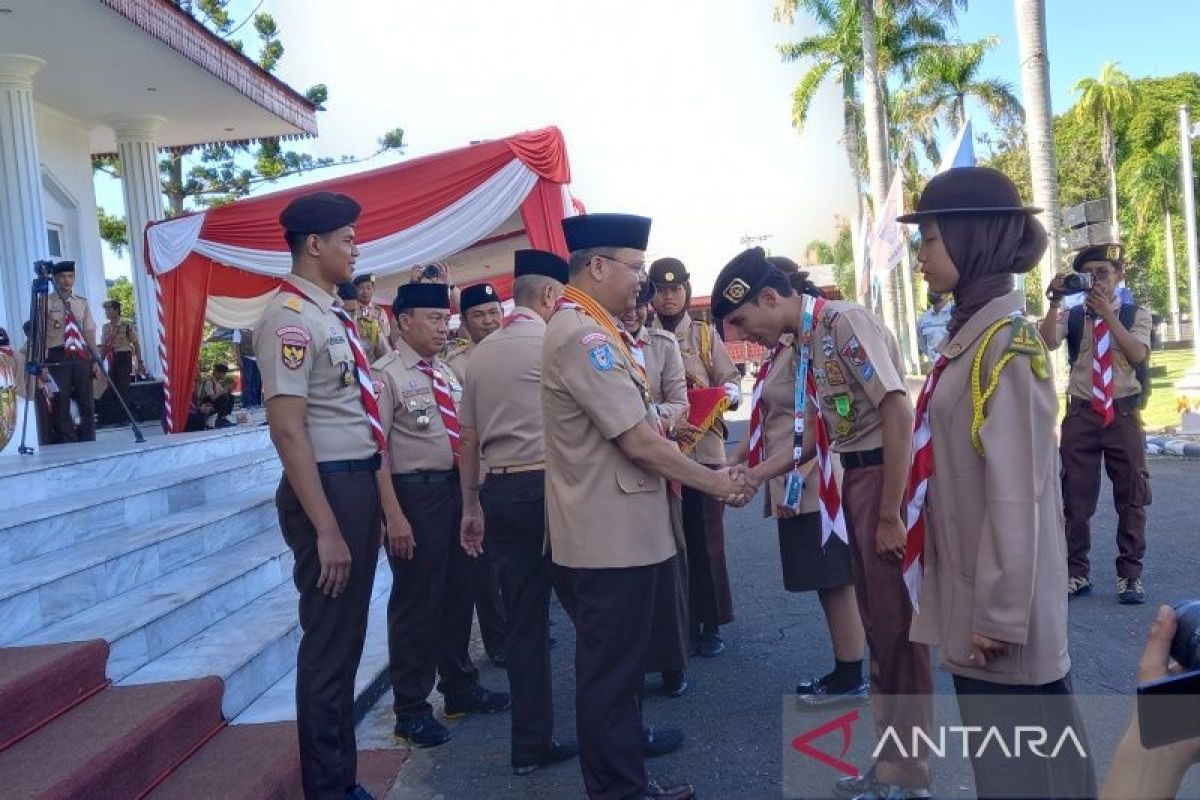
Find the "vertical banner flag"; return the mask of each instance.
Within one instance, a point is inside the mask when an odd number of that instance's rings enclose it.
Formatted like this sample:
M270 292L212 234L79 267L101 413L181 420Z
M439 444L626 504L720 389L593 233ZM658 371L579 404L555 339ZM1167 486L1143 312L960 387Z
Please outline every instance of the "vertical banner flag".
M901 259L903 250L907 243L907 227L895 219L903 213L903 171L897 168L883 207L878 216L870 247L870 262L873 280L883 280Z

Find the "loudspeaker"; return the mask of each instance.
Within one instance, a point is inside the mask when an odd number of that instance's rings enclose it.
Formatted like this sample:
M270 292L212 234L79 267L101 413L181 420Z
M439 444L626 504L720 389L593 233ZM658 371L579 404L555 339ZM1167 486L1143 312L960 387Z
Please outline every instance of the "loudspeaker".
M136 419L141 422L161 421L163 411L163 386L161 380L149 380L132 383L130 388L129 405Z

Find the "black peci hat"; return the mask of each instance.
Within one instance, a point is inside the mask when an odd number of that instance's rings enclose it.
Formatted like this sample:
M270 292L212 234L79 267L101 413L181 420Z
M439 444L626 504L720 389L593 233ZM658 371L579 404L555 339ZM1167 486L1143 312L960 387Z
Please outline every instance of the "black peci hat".
M569 266L567 262L555 253L534 249L521 249L514 252L514 279L529 275L538 275L551 278L565 285L569 279Z
M572 252L599 247L628 248L638 250L646 250L651 224L651 218L628 214L598 213L565 218L561 221L568 249Z
M759 246L744 251L729 262L721 271L714 284L711 309L714 318L720 320L755 296L773 274L777 274L778 270L768 261L764 250Z
M302 234L324 234L354 223L361 213L361 206L352 198L344 194L321 191L300 196L291 201L281 213L279 219L281 225L286 232Z
M933 177L922 192L915 211L895 218L900 223L915 223L928 216L955 214L980 214L1013 212L1031 214L1041 213L1042 209L1023 205L1017 185L1003 173L989 167L960 167L947 170Z
M656 285L681 285L690 281L690 275L682 261L672 257L666 257L655 260L652 264L649 271L649 281Z
M400 286L397 296L392 305L393 313L398 315L404 311L417 308L450 309L449 285L440 283L409 283Z
M75 273L76 269L76 262L67 260L69 261L56 261L51 268L51 273L56 275L63 273Z
M466 287L461 290L459 302L460 312L464 313L474 307L494 302L499 303L500 298L493 287L487 282Z

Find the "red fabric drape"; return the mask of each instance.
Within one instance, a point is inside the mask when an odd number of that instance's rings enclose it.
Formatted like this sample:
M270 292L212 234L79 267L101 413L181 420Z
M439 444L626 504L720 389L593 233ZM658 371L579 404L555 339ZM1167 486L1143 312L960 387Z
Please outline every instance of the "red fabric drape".
M565 258L569 256L561 223L564 215L562 185L541 177L520 207L520 211L527 235L533 248L554 252Z

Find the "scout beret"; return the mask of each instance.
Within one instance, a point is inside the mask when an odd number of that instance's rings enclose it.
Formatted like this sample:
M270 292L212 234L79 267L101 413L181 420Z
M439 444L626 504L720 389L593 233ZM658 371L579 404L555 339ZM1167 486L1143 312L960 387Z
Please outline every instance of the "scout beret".
M374 284L376 279L374 273L364 273L354 276L352 281L352 285L356 287L365 282L369 282Z
M1124 253L1122 245L1113 243L1090 246L1082 249L1074 256L1072 263L1073 270L1077 272L1081 271L1084 264L1090 261L1106 261L1118 267L1123 266L1123 259Z
M528 275L539 275L551 278L565 285L569 279L569 266L567 262L555 253L534 249L521 249L514 252L514 277L517 278Z
M466 287L461 290L459 302L460 311L464 313L471 308L481 305L494 302L500 302L500 298L493 287L487 282Z
M51 269L52 274L69 273L74 273L76 270L74 261L57 261Z
M721 271L716 280L713 289L711 310L714 318L721 319L746 302L754 298L770 277L778 272L767 259L764 250L759 246L744 251L731 260Z
M635 215L606 213L580 215L562 219L562 226L568 248L571 252L600 247L627 248L639 250L646 250L651 224L651 218Z
M656 285L682 285L690 280L690 275L682 261L674 257L659 258L652 264L649 273L649 281Z
M1030 214L1040 213L1042 209L1023 205L1016 184L1002 172L988 167L959 167L950 169L936 175L930 180L921 194L914 212L897 217L897 222L908 223L917 222L926 217L947 214L1016 212Z
M299 196L290 202L280 215L279 220L284 230L291 233L308 234L324 234L354 223L361 213L361 206L352 198L344 194L321 191Z
M357 294L354 283L350 282L345 282L337 285L337 296L344 301L352 301L357 300Z
M450 309L449 288L448 284L434 283L409 283L400 286L397 296L392 304L393 312L398 315L404 311L417 308Z
M649 280L641 284L638 296L636 302L636 306L641 306L648 305L657 293L657 289L654 283Z
M797 276L797 280L802 281L807 280L809 273L801 268L794 260L785 256L771 255L766 257L767 262L786 275L791 276Z

